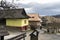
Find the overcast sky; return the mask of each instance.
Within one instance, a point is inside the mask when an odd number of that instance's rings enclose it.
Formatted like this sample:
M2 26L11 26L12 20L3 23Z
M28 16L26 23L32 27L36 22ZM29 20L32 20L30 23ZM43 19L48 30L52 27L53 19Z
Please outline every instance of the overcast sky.
M14 3L19 4L17 6L25 8L26 12L29 13L39 13L41 15L53 15L60 14L60 0L15 0ZM10 2L13 0L6 0Z

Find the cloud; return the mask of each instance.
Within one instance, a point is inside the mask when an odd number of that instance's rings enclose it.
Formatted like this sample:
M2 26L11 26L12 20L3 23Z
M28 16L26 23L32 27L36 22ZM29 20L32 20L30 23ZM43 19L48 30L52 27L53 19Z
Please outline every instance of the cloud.
M15 0L15 3L19 2L19 3L24 3L24 4L27 4L32 2L40 3L40 4L49 4L49 3L56 3L56 2L60 2L60 0L19 0L19 1ZM16 1L17 1L17 2Z
M33 13L39 13L39 14L44 15L53 15L60 14L60 4L59 3L51 4L41 4L35 3L31 5L32 10L29 10L29 13L32 13L31 11L33 11ZM31 4L31 3L30 2L30 4Z
M16 4L14 5L17 6L20 8L20 7L25 8L26 12L29 13L38 13L42 15L53 15L60 14L60 0L34 0L36 1L32 0L21 0L18 2L15 1Z
M60 14L60 3L47 4L42 4L34 2L30 2L32 3L24 4L20 3L20 5L18 2L17 6L24 8L25 8L27 13L38 13L42 15L53 15Z

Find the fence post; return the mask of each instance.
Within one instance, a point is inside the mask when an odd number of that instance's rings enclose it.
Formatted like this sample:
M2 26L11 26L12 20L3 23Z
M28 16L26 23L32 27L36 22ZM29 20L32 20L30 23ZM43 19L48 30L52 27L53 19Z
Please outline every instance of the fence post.
M38 36L39 32L36 30L34 30L30 35L30 40L38 40Z
M27 35L26 34L25 32L23 36ZM22 39L25 40L25 37Z

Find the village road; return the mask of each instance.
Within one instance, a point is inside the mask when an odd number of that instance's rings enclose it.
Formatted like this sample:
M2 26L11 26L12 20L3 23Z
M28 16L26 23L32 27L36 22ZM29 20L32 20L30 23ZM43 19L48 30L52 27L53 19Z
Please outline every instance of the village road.
M39 33L38 39L41 40L60 40L60 33L59 35L55 34L50 34L42 33L44 32L40 30ZM28 35L32 32L27 32L27 35L26 40L30 40L30 36Z

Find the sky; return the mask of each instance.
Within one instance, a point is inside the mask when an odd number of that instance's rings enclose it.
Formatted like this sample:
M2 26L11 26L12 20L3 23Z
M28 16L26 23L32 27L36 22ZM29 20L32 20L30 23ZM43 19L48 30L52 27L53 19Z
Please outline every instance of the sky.
M20 7L25 8L26 12L29 13L37 13L41 15L56 15L60 14L60 0L15 0L14 3L18 4L16 6ZM12 2L12 0L7 0L8 2Z

